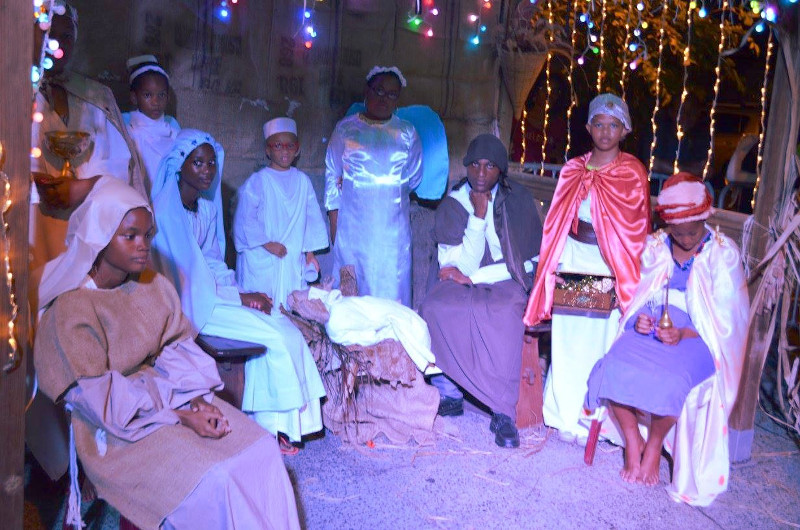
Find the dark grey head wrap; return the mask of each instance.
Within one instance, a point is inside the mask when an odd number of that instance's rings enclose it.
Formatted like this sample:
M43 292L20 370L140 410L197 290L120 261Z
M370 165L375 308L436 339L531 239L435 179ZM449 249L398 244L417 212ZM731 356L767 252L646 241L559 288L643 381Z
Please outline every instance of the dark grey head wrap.
M504 145L498 138L491 134L481 134L472 140L463 161L464 166L468 166L473 162L478 160L485 159L491 161L500 169L502 174L506 173L508 169L508 153Z

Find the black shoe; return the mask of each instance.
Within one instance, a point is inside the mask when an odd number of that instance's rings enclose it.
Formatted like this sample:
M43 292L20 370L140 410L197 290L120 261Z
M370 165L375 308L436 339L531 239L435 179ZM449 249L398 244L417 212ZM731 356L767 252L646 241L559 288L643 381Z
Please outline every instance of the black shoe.
M440 400L438 411L438 416L460 416L464 414L463 405L463 399L445 397Z
M497 413L493 415L490 424L490 431L495 434L495 443L499 446L505 448L516 448L520 446L520 441L518 431L512 419L506 415Z

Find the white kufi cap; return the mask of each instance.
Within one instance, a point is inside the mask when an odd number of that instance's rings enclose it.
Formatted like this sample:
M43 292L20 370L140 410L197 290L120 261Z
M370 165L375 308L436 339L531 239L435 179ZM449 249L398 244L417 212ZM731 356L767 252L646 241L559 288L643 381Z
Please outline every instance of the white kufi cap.
M266 139L275 134L287 132L287 133L291 133L297 136L297 128L296 123L293 119L286 117L278 117L266 122L263 127L264 137Z

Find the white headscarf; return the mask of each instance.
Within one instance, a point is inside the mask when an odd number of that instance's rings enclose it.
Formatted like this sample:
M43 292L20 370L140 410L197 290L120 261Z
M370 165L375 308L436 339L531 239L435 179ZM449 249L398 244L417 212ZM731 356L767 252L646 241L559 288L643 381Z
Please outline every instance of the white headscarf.
M79 287L86 277L100 252L108 245L126 214L133 209L143 207L152 212L147 200L129 185L114 177L103 176L95 184L92 190L84 201L72 214L69 219L66 240L67 250L45 265L39 288L39 311L43 310L61 294Z
M148 72L155 72L164 76L169 84L169 76L160 64L155 56L150 54L133 57L127 60L126 65L129 72L129 84L132 86L136 78Z
M170 152L162 159L157 175L153 181L151 193L156 220L157 232L153 241L153 259L158 270L172 282L180 296L183 311L198 330L204 326L210 316L215 304L216 283L193 233L180 196L178 181L183 163L196 148L204 144L212 145L217 159L217 173L210 188L201 194L203 198L212 201L217 212L217 236L221 254L225 255L225 236L221 203L221 179L224 163L224 150L211 135L203 131L192 129L183 129L177 136Z
M400 82L402 88L406 88L407 84L406 80L399 68L395 66L388 67L375 65L369 72L365 78L368 84L375 76L388 73L394 74Z

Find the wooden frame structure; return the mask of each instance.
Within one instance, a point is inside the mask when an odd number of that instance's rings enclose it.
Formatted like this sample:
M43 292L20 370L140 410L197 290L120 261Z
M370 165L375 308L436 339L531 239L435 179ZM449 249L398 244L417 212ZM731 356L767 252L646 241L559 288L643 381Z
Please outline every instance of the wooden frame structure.
M0 51L0 70L4 84L0 90L0 137L6 160L2 169L10 179L12 204L6 215L9 228L10 263L14 276L14 288L19 308L15 327L21 364L8 371L0 370L0 445L3 449L0 453L0 528L23 528L24 450L24 415L26 396L26 364L31 360L29 340L29 314L27 310L28 242L30 179L31 89L30 78L33 41L32 6L30 0L4 0L0 5L0 33L5 44ZM1 366L6 364L9 352L8 321L10 313L9 295L4 278L0 285L0 352Z

